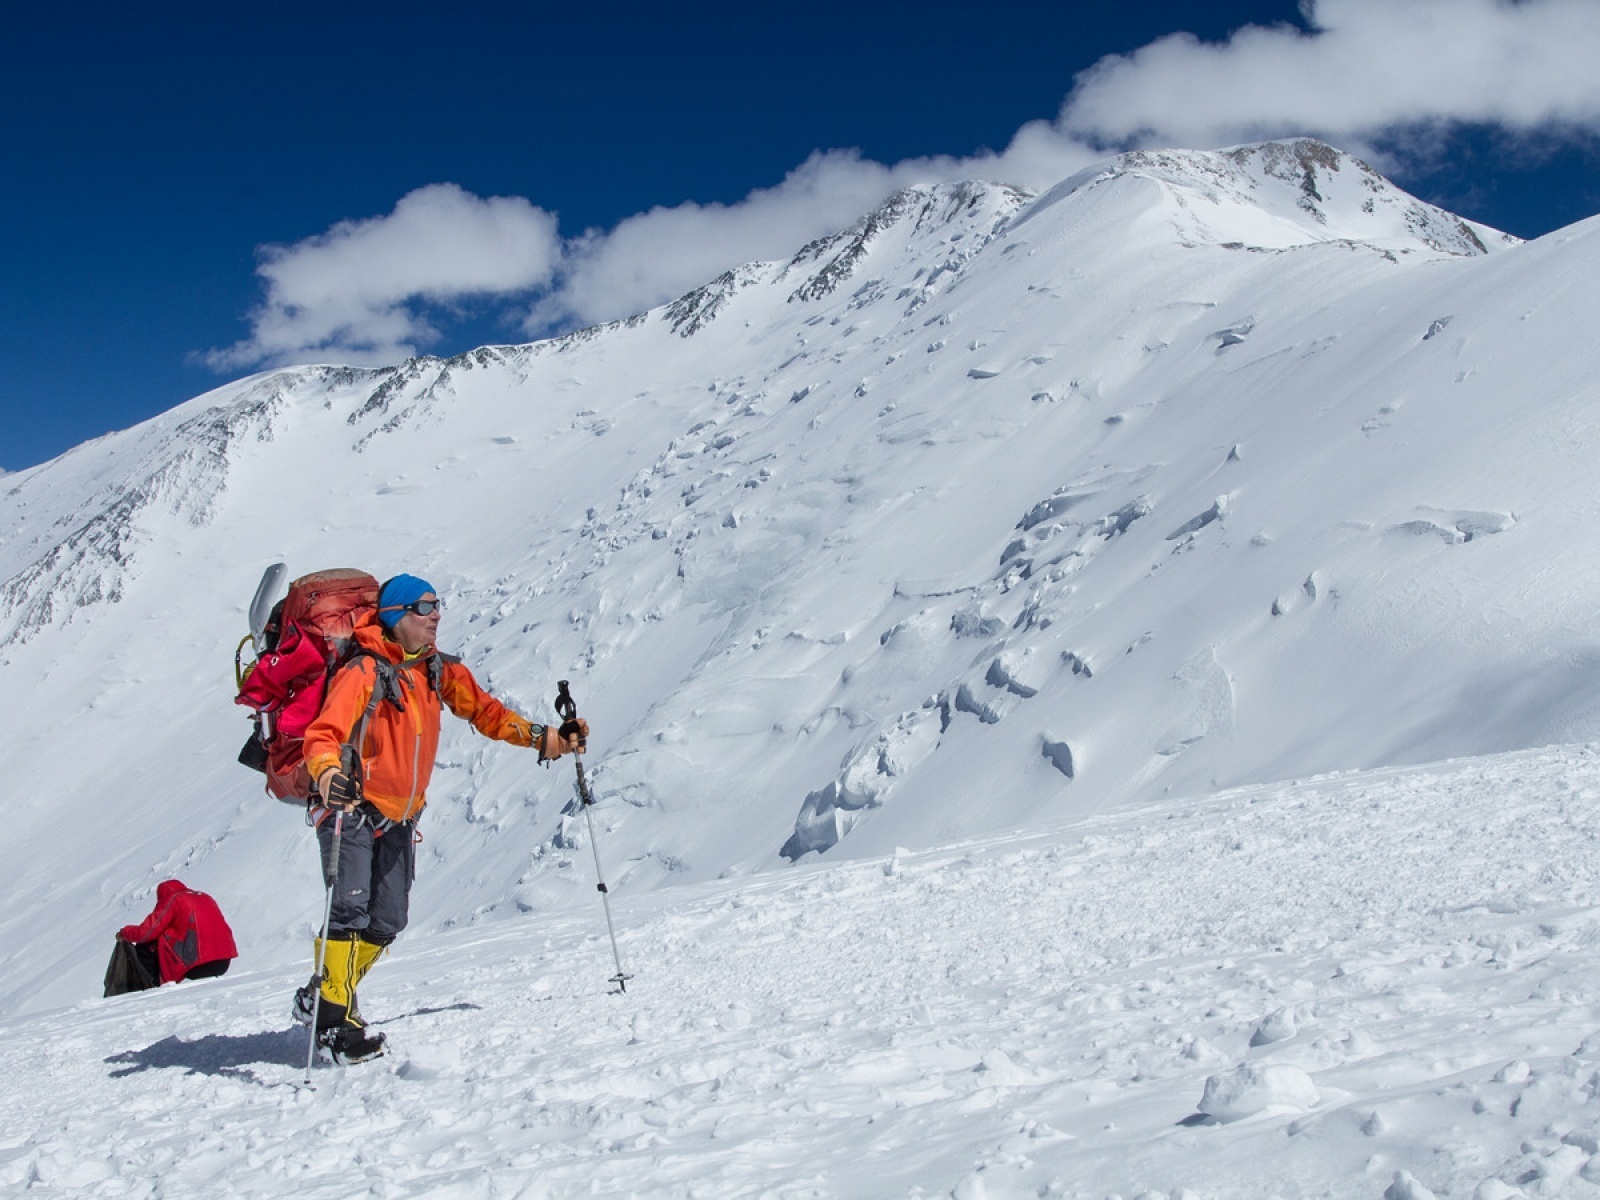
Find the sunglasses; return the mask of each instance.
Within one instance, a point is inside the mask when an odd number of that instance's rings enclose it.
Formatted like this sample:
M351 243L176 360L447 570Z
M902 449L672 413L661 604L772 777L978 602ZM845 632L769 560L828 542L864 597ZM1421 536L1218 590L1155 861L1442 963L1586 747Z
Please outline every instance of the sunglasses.
M420 600L411 604L396 606L386 606L382 611L388 612L399 611L409 612L421 616L431 615L436 612L442 611L442 601L436 600Z

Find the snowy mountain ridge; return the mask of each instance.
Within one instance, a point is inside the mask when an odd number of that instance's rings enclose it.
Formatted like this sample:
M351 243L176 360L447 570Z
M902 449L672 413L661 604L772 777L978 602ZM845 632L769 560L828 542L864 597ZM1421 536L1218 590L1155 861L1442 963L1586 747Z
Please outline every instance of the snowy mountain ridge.
M567 677L597 732L591 764L603 840L623 895L838 856L871 857L1214 788L1594 738L1600 726L1588 592L1595 545L1589 271L1600 252L1594 221L1525 245L1428 208L1321 144L1298 142L1224 152L1129 155L1037 197L985 183L912 190L787 261L741 267L662 310L546 343L413 360L390 369L298 368L239 382L5 480L0 508L0 705L14 805L3 865L15 900L0 917L1 1008L29 1012L92 992L105 940L173 872L224 897L258 963L299 965L318 885L304 829L231 760L245 729L228 666L256 580L267 562L421 572L447 595L446 646L527 713L548 715L554 680ZM415 914L419 934L571 904L589 884L568 779L453 728L436 775ZM60 870L60 803L95 817L69 830L76 874ZM41 896L64 915L46 939L29 916Z
M1210 153L1187 151L1135 152L1068 180L1051 194L1061 194L1126 178L1157 182L1167 189L1187 219L1173 222L1185 237L1235 248L1282 249L1314 242L1341 240L1408 254L1420 248L1456 255L1488 253L1489 247L1516 244L1514 238L1463 219L1401 192L1364 162L1311 138L1290 142L1273 142ZM1235 230L1228 219L1247 214L1251 218ZM1274 219L1265 226L1258 218L1264 212Z
M967 183L901 191L850 229L803 247L788 264L751 264L731 271L665 307L659 314L682 336L692 336L717 315L736 292L765 281L786 282L801 275L790 301L819 300L851 278L873 244L897 230L908 243L901 249L920 285L901 284L896 298L913 296L907 314L925 302L935 282L960 270L1033 199L1017 189ZM1296 245L1330 223L1324 192L1341 171L1360 180L1363 213L1398 209L1406 230L1428 248L1454 254L1484 253L1484 243L1473 225L1401 194L1364 164L1321 143L1303 139L1292 144L1272 143L1213 154L1190 152L1135 152L1067 181L1040 201L1041 210L1065 195L1125 177L1159 181L1175 193L1182 208L1197 207L1183 195L1190 192L1219 210L1230 204L1252 213L1260 208L1262 183L1290 183L1297 189L1296 216L1311 217L1283 242ZM40 626L64 609L118 596L118 585L101 571L120 560L120 540L134 511L166 494L181 495L200 520L205 506L186 492L220 486L220 478L194 478L180 463L162 462L152 478L135 483L118 478L110 496L85 506L102 510L41 558L14 572L6 563L0 613L13 620L5 639ZM643 316L527 347L485 347L446 361L425 356L390 369L318 368L309 377L328 387L360 382L373 384L371 396L347 418L352 427L373 413L383 413L410 388L410 405L426 404L456 371L516 360L528 352L561 351L647 319ZM270 421L306 370L270 373L232 403L225 418L210 414L174 434L181 461L207 455L218 469L225 465L227 444L236 436L270 437L269 431L252 428L255 413ZM927 252L916 236L931 230L946 243L973 240L934 266L918 265ZM51 570L50 561L82 563L98 559L102 569L79 570L83 580ZM99 554L73 552L87 543L103 548ZM1369 220L1365 240L1378 244ZM1347 212L1339 214L1338 228L1350 225Z

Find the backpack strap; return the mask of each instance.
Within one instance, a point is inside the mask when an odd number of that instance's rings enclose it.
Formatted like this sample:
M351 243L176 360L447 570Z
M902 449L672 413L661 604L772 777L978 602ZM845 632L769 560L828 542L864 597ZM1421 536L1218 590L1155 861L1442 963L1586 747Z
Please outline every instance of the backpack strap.
M341 771L358 783L362 783L360 746L364 743L368 725L379 704L387 699L394 703L401 711L405 710L396 670L387 660L369 651L359 651L339 669L350 666L360 657L370 658L374 666L374 681L369 700L361 716L352 728L350 739L341 746Z
M429 682L436 694L442 695L442 678L444 669L447 664L458 664L463 661L459 656L451 655L436 651L430 657L427 664Z
M341 767L347 775L360 782L360 747L364 742L367 727L379 704L388 699L401 712L406 711L398 670L389 660L368 650L360 650L343 664L346 668L360 658L371 659L374 669L374 684L366 707L353 729L351 738L341 748ZM436 694L442 694L442 678L445 661L460 662L460 658L436 652L427 659L426 670L429 683Z
M386 659L380 656L368 654L374 663L375 677L373 691L363 719L368 718L375 711L378 704L386 699L393 703L399 711L406 711L397 668Z

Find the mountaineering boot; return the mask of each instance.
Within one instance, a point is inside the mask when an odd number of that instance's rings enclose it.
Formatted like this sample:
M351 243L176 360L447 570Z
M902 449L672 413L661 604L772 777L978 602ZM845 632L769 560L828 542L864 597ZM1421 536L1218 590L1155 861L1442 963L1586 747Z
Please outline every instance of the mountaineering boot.
M308 1026L312 1024L316 1010L316 995L320 981L318 976L313 975L306 985L296 989L292 1002L291 1013L293 1020L302 1025ZM355 991L352 988L345 1018L345 1024L365 1027L367 1022L359 1010Z
M291 1006L291 1018L301 1025L310 1026L315 1018L316 1004L316 991L320 983L320 978L314 973L307 984L296 989Z
M354 945L350 977L348 985L349 997L343 1024L365 1027L368 1023L359 1011L356 988L377 960L387 950L387 945L370 941L358 934L353 937ZM306 985L296 990L292 1007L292 1017L300 1024L310 1026L314 1016L319 976L313 975ZM315 943L320 958L320 938Z
M325 1057L340 1065L362 1062L379 1056L384 1052L385 1040L381 1033L371 1034L352 1018L359 940L354 934L343 937L328 938L318 948L324 967L320 983L320 996L315 999L317 1031L316 1040Z
M387 950L387 945L370 941L358 933L355 937L349 988L349 998L343 1024L364 1028L368 1023L359 1011L356 996L356 988L377 960ZM319 978L313 974L307 985L296 990L291 1015L300 1024L310 1026L314 1016Z
M323 962L322 976L313 974L306 985L296 990L291 1005L291 1017L299 1023L310 1026L314 1015L319 1029L336 1025L365 1026L366 1022L357 1009L355 989L356 934L346 934L327 939L314 939L314 960Z
M325 1058L339 1065L349 1065L370 1060L382 1056L386 1049L385 1036L381 1033L369 1033L365 1028L352 1025L340 1025L319 1030L317 1034L317 1042Z
M306 985L296 989L292 1003L291 1016L300 1025L310 1026L314 1018L316 1006L316 996L319 980L314 975ZM352 992L344 1023L364 1028L367 1022L359 1010L355 993Z

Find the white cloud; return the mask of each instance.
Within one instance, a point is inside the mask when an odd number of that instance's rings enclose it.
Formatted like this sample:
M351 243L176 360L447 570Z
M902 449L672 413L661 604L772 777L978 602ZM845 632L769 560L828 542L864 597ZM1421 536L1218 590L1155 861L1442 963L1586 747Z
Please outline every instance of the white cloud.
M1380 141L1421 156L1453 122L1487 123L1522 133L1600 129L1600 1L1586 0L1304 0L1306 28L1247 26L1219 44L1173 34L1128 55L1107 57L1078 77L1056 120L1025 124L1002 153L879 164L850 151L816 152L775 186L754 190L738 203L656 208L561 242L554 217L521 198L480 199L446 183L404 196L390 216L347 222L294 246L266 248L259 271L268 293L253 317L251 338L206 357L218 369L304 361L393 362L436 339L426 312L467 298L488 297L522 318L528 336L633 314L669 300L741 263L786 256L813 238L844 228L900 187L965 178L991 179L1043 190L1115 148L1157 145L1207 148L1266 138L1314 134L1368 155Z
M888 166L867 160L854 151L816 153L773 188L756 190L734 205L683 204L672 208L657 208L628 218L609 231L589 233L571 243L559 286L532 310L524 326L533 335L554 325L597 322L626 316L672 299L738 264L790 256L806 242L845 228L901 187L975 176L1000 178L1006 169L997 156L968 160L936 158L911 160ZM1030 135L1027 153L1018 152L1017 166L1028 166L1035 141ZM1033 173L1050 182L1060 176L1047 170Z
M478 198L452 184L434 184L406 194L388 216L341 222L326 232L293 245L263 247L258 273L267 285L265 301L251 316L252 336L232 347L207 354L207 363L219 369L321 360L357 363L394 362L437 338L422 306L445 305L480 296L506 297L549 285L562 250L555 217L519 197Z
M1552 124L1600 127L1600 3L1584 0L1309 0L1303 8L1311 33L1287 26L1246 27L1221 44L1204 44L1185 34L1163 38L1129 55L1108 57L1080 75L1058 119L1062 133L1103 145L1160 144L1207 147L1271 136L1314 133L1361 140L1394 127L1457 122L1490 123L1521 131Z
M789 253L809 239L849 224L895 188L896 169L862 159L856 153L831 152L812 155L775 187L755 190L735 205L685 203L671 208L658 207L625 219L609 231L591 231L570 243L559 288L534 309L526 324L530 334L553 324L596 322L627 315L674 298L734 265Z

